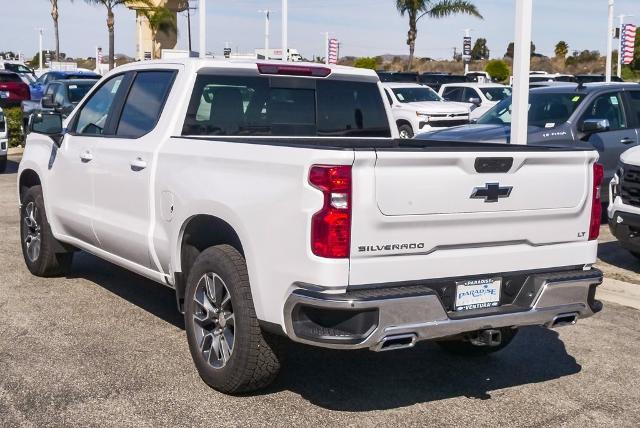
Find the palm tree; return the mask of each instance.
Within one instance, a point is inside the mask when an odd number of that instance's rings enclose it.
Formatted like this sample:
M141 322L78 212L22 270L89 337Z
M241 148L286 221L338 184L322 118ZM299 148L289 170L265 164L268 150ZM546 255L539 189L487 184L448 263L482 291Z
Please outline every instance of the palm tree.
M555 56L559 58L565 58L567 55L569 51L569 46L565 41L561 41L556 44L554 52L555 52Z
M55 39L56 51L56 61L59 62L60 60L60 53L59 34L59 30L58 21L59 17L58 0L50 0L51 6L51 15L53 20L54 28Z
M139 10L147 19L152 35L152 54L154 58L159 57L157 50L157 39L158 33L162 33L166 35L174 34L178 32L177 23L177 16L166 7L154 7L152 8Z
M129 7L134 6L138 7L143 6L150 8L152 7L150 0L85 0L87 3L104 6L107 10L107 24L109 35L109 68L110 70L114 68L114 44L115 46L114 37L114 8L121 6L125 6Z
M463 13L483 19L477 8L471 1L461 0L396 0L396 6L402 17L408 14L409 20L409 28L407 42L410 52L408 68L411 69L413 63L415 51L415 45L418 31L417 24L420 19L426 16L432 18L442 18L457 14Z

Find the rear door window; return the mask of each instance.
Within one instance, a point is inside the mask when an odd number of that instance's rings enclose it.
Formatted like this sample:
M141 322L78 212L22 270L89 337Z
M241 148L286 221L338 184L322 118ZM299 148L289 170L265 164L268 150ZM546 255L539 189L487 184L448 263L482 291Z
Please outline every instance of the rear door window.
M277 136L390 137L391 133L387 119L383 100L377 83L258 76L252 77L203 75L197 77L183 129L183 135L240 136Z
M640 128L640 91L628 91L629 96L630 110L630 117L632 117L635 122L635 126Z
M150 132L154 128L158 121L168 94L173 82L175 73L172 71L145 71L137 73L124 105L116 133L119 136L134 138L138 138Z

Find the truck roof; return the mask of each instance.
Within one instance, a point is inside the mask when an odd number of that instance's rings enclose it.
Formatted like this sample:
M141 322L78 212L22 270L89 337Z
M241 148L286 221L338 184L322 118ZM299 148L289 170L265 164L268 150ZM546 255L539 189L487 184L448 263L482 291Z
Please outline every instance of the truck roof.
M581 94L589 94L595 92L604 91L614 89L640 89L640 85L636 83L631 83L614 82L610 83L588 83L581 86L569 85L562 85L545 87L533 88L531 89L532 93L562 93L575 92Z
M236 59L188 58L177 58L173 59L164 59L131 63L118 67L117 70L142 69L152 66L165 65L183 65L187 68L196 71L207 68L234 69L257 69L258 64L264 64L278 66L282 66L304 68L322 68L331 70L331 74L340 75L361 77L369 79L373 78L378 79L377 75L373 70L358 68L336 65L305 62L284 62L276 60Z

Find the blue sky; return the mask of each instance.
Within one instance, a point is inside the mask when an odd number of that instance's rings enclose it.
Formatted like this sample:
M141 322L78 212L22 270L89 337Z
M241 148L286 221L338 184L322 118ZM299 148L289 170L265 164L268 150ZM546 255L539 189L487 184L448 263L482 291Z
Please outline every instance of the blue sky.
M325 30L341 40L341 55L405 54L408 50L406 45L407 18L400 17L395 8L395 0L289 0L289 45L309 57L322 54ZM556 42L564 38L572 49L595 49L605 52L607 0L534 0L534 23L533 38L539 52L550 55ZM473 28L472 37L487 37L492 56L502 56L513 36L514 0L474 0L485 19L481 20L464 16L458 16L437 20L426 19L420 22L416 54L436 58L450 58L454 45L461 49L463 28ZM263 46L264 18L257 10L272 8L272 48L280 45L281 0L208 0L208 48L219 55L227 41L234 50L246 53ZM48 0L0 0L0 50L22 51L28 58L37 51L37 34L34 27L45 27L45 48L53 48L53 32ZM60 0L61 50L73 56L93 56L97 45L107 47L106 13L103 8L84 4L83 0ZM121 7L116 13L116 52L134 55L136 42L135 19L133 12ZM616 0L616 14L636 14L640 23L640 0ZM180 34L178 48L187 48L187 31L186 18L180 16L179 21ZM197 50L198 12L192 20L194 50Z

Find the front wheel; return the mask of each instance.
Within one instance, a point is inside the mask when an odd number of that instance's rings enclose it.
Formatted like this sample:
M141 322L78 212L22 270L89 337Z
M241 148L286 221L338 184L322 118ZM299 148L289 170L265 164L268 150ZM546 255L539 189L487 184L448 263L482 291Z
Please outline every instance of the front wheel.
M32 274L41 277L51 277L65 275L70 268L73 257L73 252L59 251L62 246L54 237L47 219L41 186L33 186L25 194L21 209L21 220L20 227L22 251L25 263Z
M276 377L280 368L280 360L276 351L276 340L260 330L254 307L245 260L235 248L227 245L221 245L206 249L197 257L188 277L185 299L185 324L190 351L199 374L206 384L219 391L230 394L249 392L261 389L269 385Z
M414 134L413 129L410 125L406 124L405 124L398 126L399 134L401 139L409 139L413 138Z

